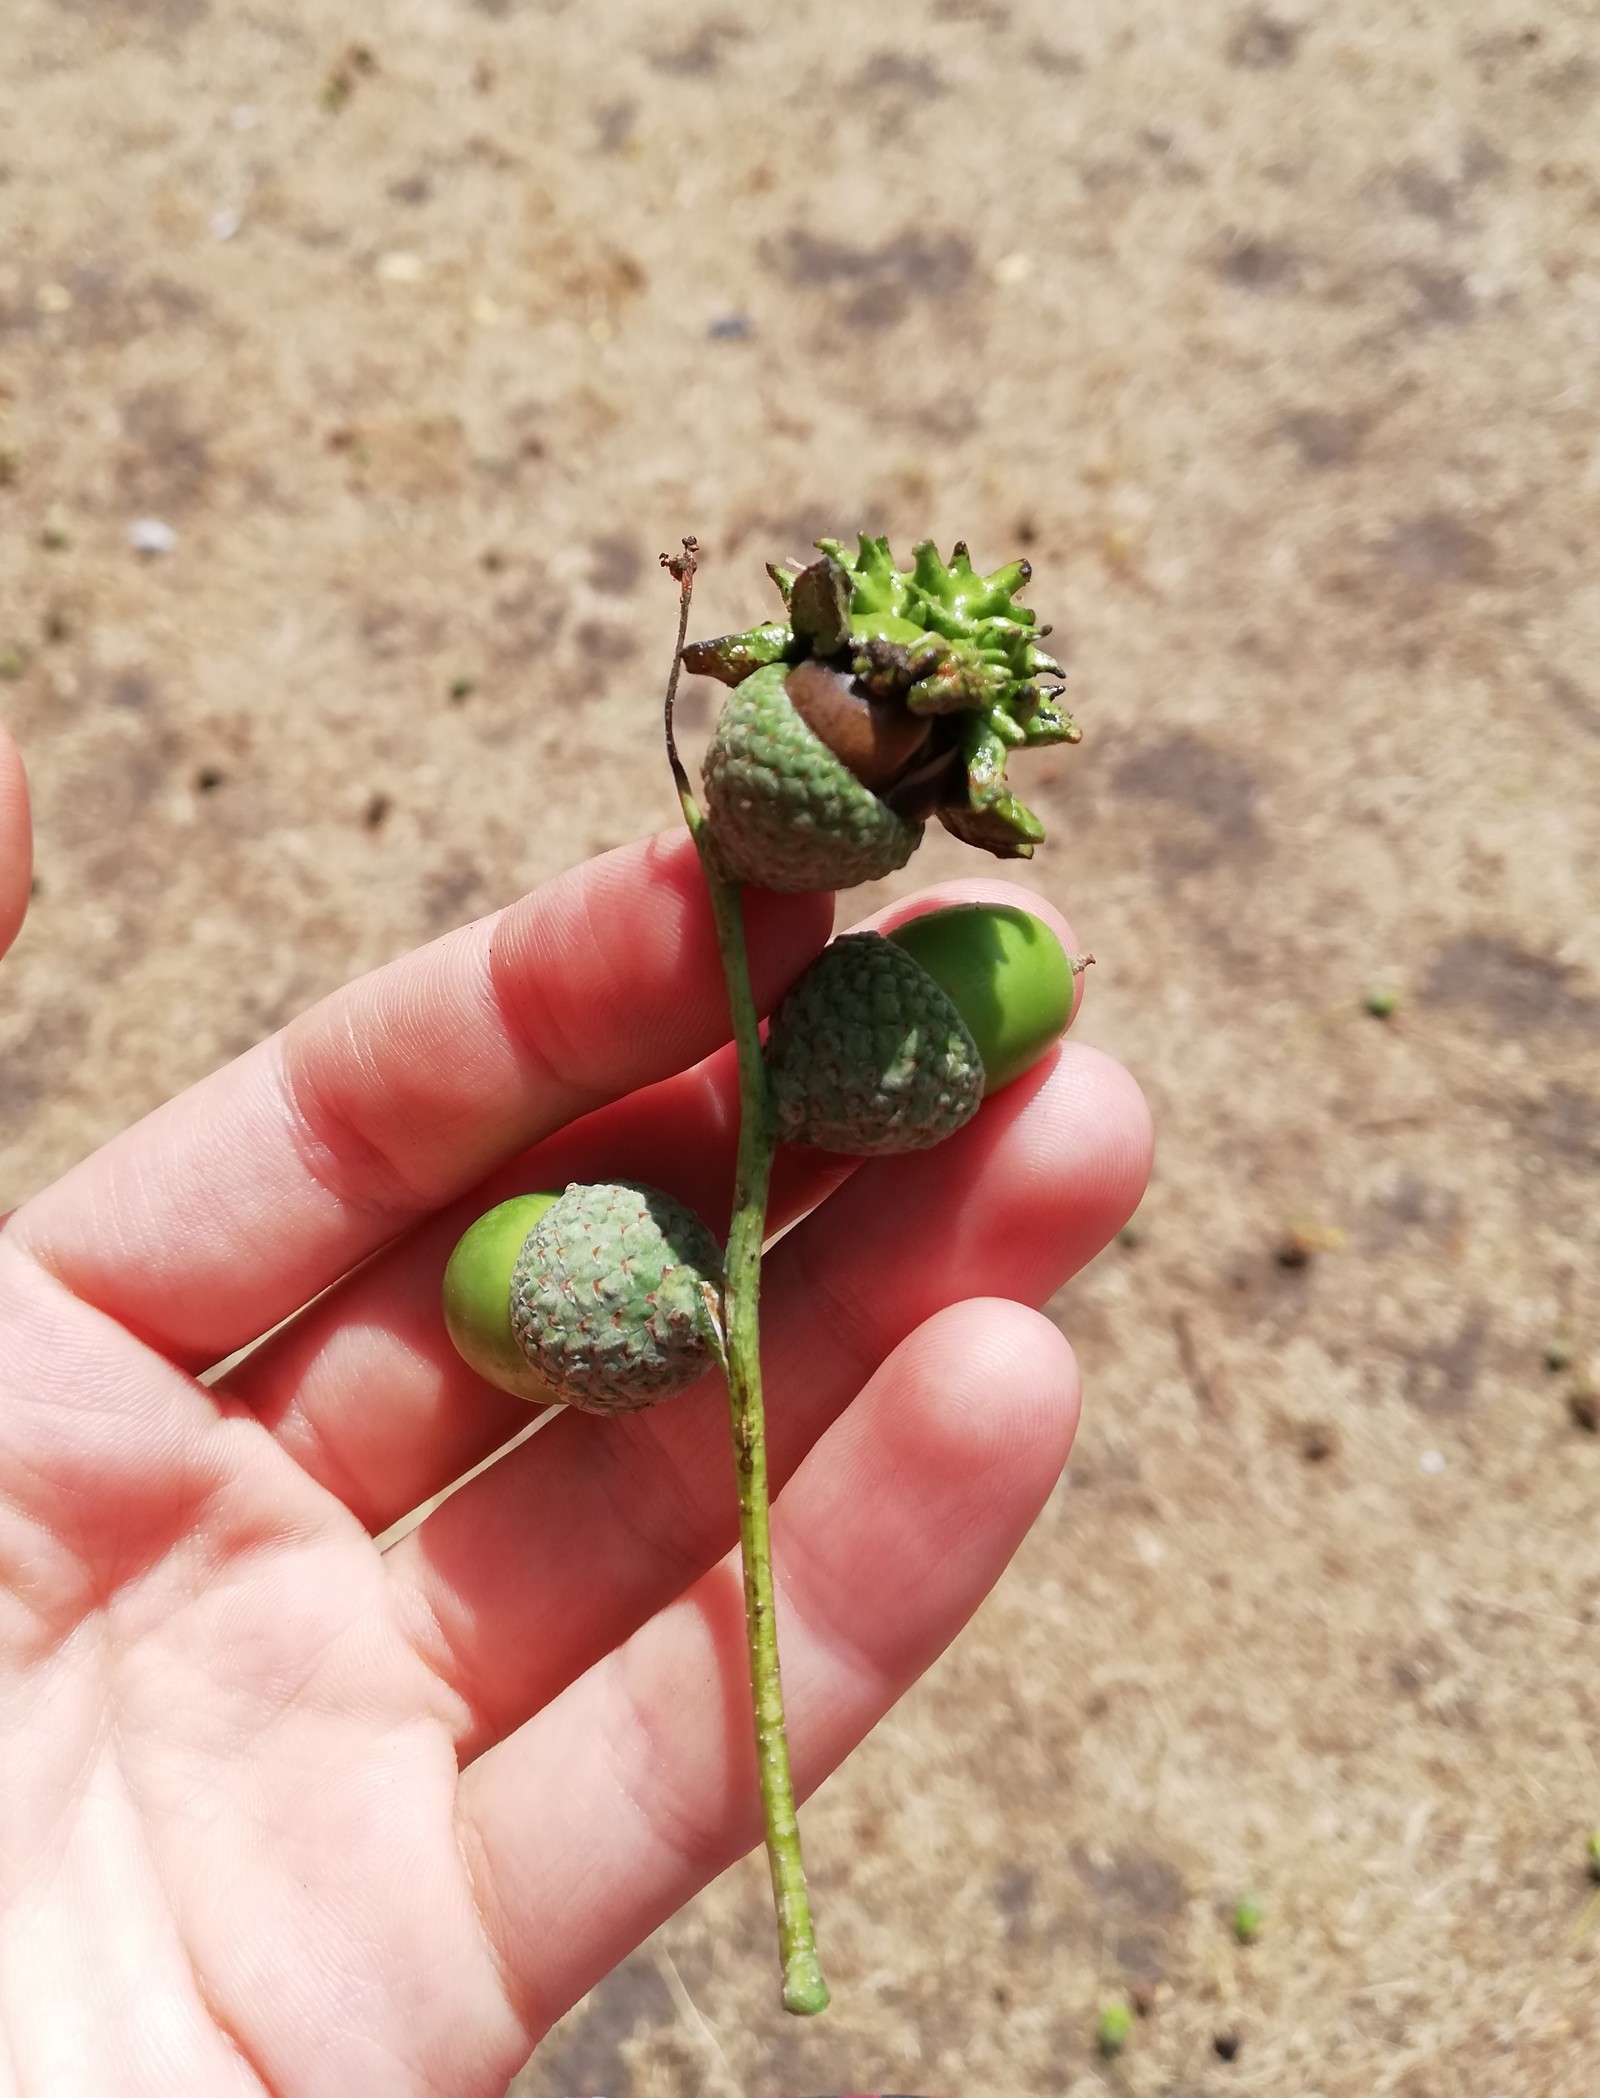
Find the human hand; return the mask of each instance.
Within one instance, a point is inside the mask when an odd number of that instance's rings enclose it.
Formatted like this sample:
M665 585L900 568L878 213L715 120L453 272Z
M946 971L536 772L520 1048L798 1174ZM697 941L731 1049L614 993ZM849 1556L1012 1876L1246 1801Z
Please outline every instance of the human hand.
M515 1433L528 1411L467 1371L444 1336L438 1283L451 1243L472 1215L516 1189L626 1173L667 1187L723 1228L738 1115L724 999L701 872L687 838L625 847L350 987L133 1128L16 1212L0 1234L0 1700L0 2008L9 2088L58 2091L496 2094L555 2017L703 1883L759 1840L726 1405L717 1379L651 1411L605 1422L567 1411L381 1553L375 1539ZM949 1641L1001 1572L1059 1474L1077 1418L1076 1369L1038 1304L1115 1233L1143 1190L1150 1135L1137 1089L1110 1060L1069 1041L937 1151L862 1165L791 1156L774 1191L773 1226L802 1216L767 1262L765 1327L780 1633L798 1787L812 1790ZM828 935L828 898L748 896L756 994L768 1005ZM199 1374L271 1328L271 1337L210 1388ZM1024 900L981 880L942 893Z

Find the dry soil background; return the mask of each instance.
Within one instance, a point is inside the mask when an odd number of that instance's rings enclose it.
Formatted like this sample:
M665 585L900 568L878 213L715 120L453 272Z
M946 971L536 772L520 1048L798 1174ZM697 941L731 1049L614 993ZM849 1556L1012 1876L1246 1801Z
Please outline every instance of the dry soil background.
M698 626L742 624L767 604L761 564L826 530L968 537L985 565L1026 550L1066 651L1085 744L1028 774L1053 838L1025 878L1066 906L1099 956L1081 1029L1132 1065L1157 1110L1160 1163L1139 1224L1054 1306L1084 1359L1090 1402L1072 1470L1003 1586L956 1648L810 1809L808 1842L838 2008L806 2028L775 2011L764 1873L747 1860L575 2011L527 2070L525 2096L784 2092L1588 2094L1600 2086L1600 1920L1585 1931L1584 1831L1600 1819L1600 1442L1546 1344L1600 1348L1594 1201L1600 1157L1600 447L1600 11L1584 0L1353 0L1266 14L1206 0L972 0L760 10L523 0L6 0L0 40L0 701L37 786L40 892L0 984L0 1208L345 977L672 813L654 723L674 604L653 557L690 528L708 547ZM1151 2006L1119 2064L1094 2058L1096 2004L1138 1986ZM1227 1912L1247 1888L1266 1903L1261 1942L1234 1946ZM175 551L139 556L127 532L142 517L172 528ZM921 855L919 881L961 864L945 840Z

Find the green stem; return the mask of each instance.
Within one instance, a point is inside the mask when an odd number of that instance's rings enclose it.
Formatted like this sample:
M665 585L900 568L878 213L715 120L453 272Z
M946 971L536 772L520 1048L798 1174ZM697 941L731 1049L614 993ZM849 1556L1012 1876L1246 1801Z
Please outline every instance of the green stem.
M706 871L727 983L738 1053L741 1116L734 1199L725 1266L725 1317L729 1403L738 1481L748 1655L753 1698L757 1765L783 1967L785 2008L812 2015L828 2007L829 1993L817 1954L801 1853L781 1689L770 1545L768 1480L758 1321L761 1258L775 1134L746 959L740 888L724 881L707 864Z
M710 897L737 1049L740 1116L733 1209L725 1261L724 1312L726 1371L738 1488L747 1644L759 1786L779 1934L785 2009L809 2016L826 2010L830 1996L817 1953L800 1846L780 1679L771 1559L767 1458L759 1344L759 1289L768 1193L776 1136L746 951L741 888L720 876L711 853L705 819L694 799L674 742L672 716L695 565L695 543L686 539L683 559L668 563L682 591L678 643L665 699L666 748L686 822L701 861Z

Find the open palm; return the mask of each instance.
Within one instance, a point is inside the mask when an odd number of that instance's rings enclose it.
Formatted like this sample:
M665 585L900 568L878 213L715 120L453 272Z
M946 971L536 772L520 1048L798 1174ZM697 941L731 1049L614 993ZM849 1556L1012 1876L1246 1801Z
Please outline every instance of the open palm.
M697 863L686 841L627 847L349 988L108 1146L8 1219L0 1249L0 2091L494 2095L556 2016L702 1883L759 1840L724 1394L715 1379L655 1411L608 1422L563 1412L383 1552L381 1533L506 1441L529 1417L454 1358L437 1307L443 1258L470 1216L512 1189L625 1173L666 1185L723 1226L737 1113L716 955ZM1060 1470L1077 1412L1072 1357L1036 1305L1115 1231L1143 1188L1149 1130L1133 1083L1092 1050L1064 1048L938 1152L856 1170L789 1158L774 1221L801 1218L770 1257L764 1304L780 1630L798 1787L813 1788L951 1638L1000 1572ZM750 899L757 992L767 1004L828 936L828 899ZM211 1386L199 1375L264 1332L272 1336Z

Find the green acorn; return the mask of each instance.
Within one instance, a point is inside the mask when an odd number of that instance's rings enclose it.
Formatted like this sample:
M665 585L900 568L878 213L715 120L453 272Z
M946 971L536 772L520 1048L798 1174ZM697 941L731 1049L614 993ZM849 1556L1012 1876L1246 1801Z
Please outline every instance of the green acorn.
M773 1014L764 1054L779 1136L826 1151L865 1156L932 1148L970 1120L983 1100L1035 1063L1071 1020L1074 976L1083 964L1068 957L1050 930L1028 912L1004 905L960 905L925 913L887 935L850 933L832 942L793 985Z
M862 536L854 560L836 540L817 541L822 558L804 568L770 566L789 618L684 649L683 666L732 686L704 760L703 776L713 850L727 878L781 891L834 889L881 877L905 865L934 814L957 836L1002 858L1029 858L1044 829L1008 788L1005 760L1015 746L1079 741L1080 730L1057 706L1061 666L1042 649L1034 613L1015 599L1032 572L1022 560L980 577L959 542L946 566L929 540L918 545L910 572L897 569L886 539Z
M460 1240L445 1273L445 1316L452 1339L464 1359L495 1385L539 1403L558 1400L587 1412L614 1414L639 1410L681 1390L722 1359L722 1250L698 1217L668 1194L642 1184L601 1183L515 1199L480 1218Z

